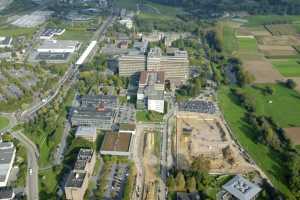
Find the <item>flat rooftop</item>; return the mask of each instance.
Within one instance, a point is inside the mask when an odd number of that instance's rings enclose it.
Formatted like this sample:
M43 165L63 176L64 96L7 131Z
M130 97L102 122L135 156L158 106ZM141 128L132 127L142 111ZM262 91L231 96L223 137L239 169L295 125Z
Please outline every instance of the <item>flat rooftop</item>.
M164 72L160 71L142 71L140 74L139 84L144 84L142 85L149 84L147 85L160 84L164 84L165 80L165 76Z
M13 188L11 187L0 187L0 199L12 199L14 196Z
M79 126L76 131L75 135L78 136L82 136L82 137L86 136L91 137L96 137L97 133L97 131L95 127L87 127Z
M254 198L261 190L261 188L255 184L251 182L239 175L236 176L224 185L221 187L235 197L240 200L250 200Z
M87 107L80 107L75 109L73 113L72 118L77 118L94 119L106 120L110 120L114 117L115 111L111 110L113 109L105 108L97 108L89 106Z
M66 40L44 40L40 46L39 45L38 49L74 49L77 45L78 47L79 42L78 41Z
M86 164L90 162L94 152L92 149L80 149L80 150L77 156L77 159L74 166L74 170L84 170L86 165Z
M73 187L78 188L82 187L82 185L86 176L86 173L84 172L79 172L71 171L71 172L68 177L66 183L65 187Z
M96 106L101 103L105 106L107 107L116 106L118 101L117 96L109 95L86 95L81 97L81 103L82 105L86 105L90 104Z
M8 164L12 161L11 160L13 157L15 150L13 143L9 142L3 142L5 143L0 143L0 165L3 164Z
M101 151L114 151L127 152L129 151L131 139L132 135L129 133L125 133L119 132L121 133L107 133L105 134L101 148Z

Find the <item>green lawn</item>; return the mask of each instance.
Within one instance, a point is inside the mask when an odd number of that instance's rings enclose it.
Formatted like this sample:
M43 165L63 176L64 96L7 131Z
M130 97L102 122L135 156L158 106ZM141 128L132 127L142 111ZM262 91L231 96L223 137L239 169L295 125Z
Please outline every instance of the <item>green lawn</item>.
M225 25L223 28L223 46L224 50L226 53L231 54L235 51L237 50L239 45L235 36L235 31L234 29L230 27Z
M271 60L273 65L283 76L290 77L296 77L300 76L300 59L273 59Z
M65 40L71 40L86 41L90 39L92 35L92 33L84 30L75 30L67 29L64 34L58 37L58 39Z
M158 113L154 112L142 111L137 111L136 113L136 117L137 121L142 122L159 122L163 121L163 114Z
M0 130L1 130L8 126L9 125L9 121L6 117L0 116Z
M32 36L36 30L36 28L21 28L13 26L8 25L10 26L4 25L6 26L1 26L0 29L0 35L3 36L10 36L14 37L22 35L24 35L28 37Z
M266 85L257 85L256 88L250 87L245 87L243 90L250 95L254 96L256 99L256 112L261 115L271 116L281 127L300 126L300 94L293 90L289 89L284 86L278 85L271 85L275 91L273 95L264 95L262 91ZM273 103L269 103L270 100Z
M267 175L270 179L276 188L287 196L292 197L289 199L295 199L290 191L284 182L284 175L285 169L282 161L279 156L276 152L272 151L266 146L262 144L255 142L257 137L254 132L249 126L243 119L245 113L244 109L235 103L235 99L230 93L230 87L222 87L218 93L219 99L219 103L220 107L224 114L226 120L229 124L235 136L244 148L248 151L251 156ZM287 106L292 107L289 103L282 100L282 104L278 102L274 99L276 101L273 105L273 113L277 112L277 116L281 115L287 118L296 118L297 114L295 117L288 116L280 112L285 109L274 105L281 105L285 104L284 107L288 107ZM284 91L282 88L276 87L277 91L275 92L279 94ZM295 93L293 92L283 92L290 95ZM249 91L253 91L253 89L249 89ZM268 103L264 103L265 106ZM262 96L259 94L260 98ZM286 97L281 97L284 99Z

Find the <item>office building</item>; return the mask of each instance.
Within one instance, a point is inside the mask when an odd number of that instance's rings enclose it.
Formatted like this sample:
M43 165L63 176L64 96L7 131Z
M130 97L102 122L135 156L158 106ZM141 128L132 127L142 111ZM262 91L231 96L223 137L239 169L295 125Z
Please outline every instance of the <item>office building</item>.
M70 173L67 179L65 186L65 191L66 199L71 200L83 200L84 198L85 193L88 187L88 184L91 176L93 172L96 160L96 156L94 151L90 149L80 149L80 150L77 156L77 160L76 161L73 169Z
M16 151L16 150L13 143L11 142L1 142L0 145L0 183L0 187L8 186L7 185L9 176L12 169L15 157Z
M137 108L140 109L144 109L146 108L151 111L154 111L162 113L164 112L164 85L165 83L164 72L148 71L142 71L140 75L138 92L137 93Z
M125 18L120 20L119 19L119 23L123 25L128 29L132 29L133 27L133 21L129 18Z
M177 86L178 85L184 84L188 78L189 68L189 64L188 55L186 51L184 51L176 50L172 56L162 55L162 53L161 49L156 47L157 48L152 48L148 54L147 59L147 70L152 71L161 71L165 72L165 79L170 81L173 84Z
M82 106L78 108L74 109L73 114L72 112L71 120L72 126L82 126L95 127L101 130L111 130L111 128L113 124L116 113L116 111L110 108L106 108L102 105L100 105L96 107L92 106Z
M77 138L82 138L87 140L91 142L95 142L97 138L97 131L95 127L85 127L79 126L76 131L75 136Z
M79 47L79 42L75 41L67 40L43 40L41 45L37 48L37 52L42 53L74 53Z
M137 73L145 70L146 66L146 59L145 55L138 52L134 52L132 51L128 53L130 54L120 56L118 59L118 63L119 73L120 76L129 77Z

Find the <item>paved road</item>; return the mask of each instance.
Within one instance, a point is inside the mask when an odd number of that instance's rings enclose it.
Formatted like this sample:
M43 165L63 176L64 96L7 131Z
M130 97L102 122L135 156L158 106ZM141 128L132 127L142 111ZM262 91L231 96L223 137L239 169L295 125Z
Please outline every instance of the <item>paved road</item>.
M24 145L27 151L27 170L26 185L27 199L34 200L38 200L39 198L38 179L38 162L39 152L35 144L22 133L20 132L11 132L12 135Z

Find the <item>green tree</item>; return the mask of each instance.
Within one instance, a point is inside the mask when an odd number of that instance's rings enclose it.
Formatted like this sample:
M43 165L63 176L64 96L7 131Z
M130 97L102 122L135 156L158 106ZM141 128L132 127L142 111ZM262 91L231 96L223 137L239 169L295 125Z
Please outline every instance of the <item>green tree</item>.
M286 86L291 89L294 89L297 85L294 80L290 79L289 78L286 82Z
M167 184L169 192L170 191L175 191L176 189L176 184L175 180L173 176L169 176L167 180Z
M197 191L196 186L196 180L194 176L190 177L188 177L187 180L186 187L189 192L193 192Z
M176 190L179 191L185 191L185 180L184 176L182 172L179 172L176 176Z

